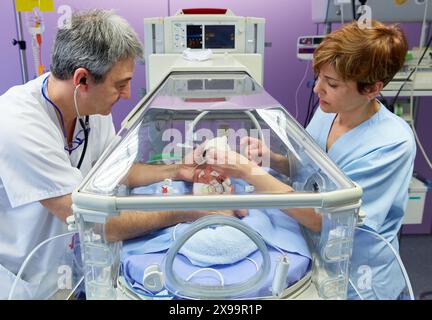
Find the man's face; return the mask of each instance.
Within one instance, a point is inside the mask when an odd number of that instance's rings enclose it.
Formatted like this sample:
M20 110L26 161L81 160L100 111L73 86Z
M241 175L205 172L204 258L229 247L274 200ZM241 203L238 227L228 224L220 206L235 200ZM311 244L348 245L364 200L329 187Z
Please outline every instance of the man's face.
M111 113L113 105L121 98L126 99L130 98L130 84L134 71L135 64L133 58L128 58L116 62L106 76L103 82L91 85L90 82L87 98L85 104L89 114L96 114L107 115Z

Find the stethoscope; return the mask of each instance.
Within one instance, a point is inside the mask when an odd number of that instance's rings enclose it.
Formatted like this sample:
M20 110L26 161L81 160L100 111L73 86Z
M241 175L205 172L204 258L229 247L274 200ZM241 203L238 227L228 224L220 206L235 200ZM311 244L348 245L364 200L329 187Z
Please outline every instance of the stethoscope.
M78 141L74 141L79 145L76 147L71 147L65 145L64 149L70 153L77 148L84 142L83 150L77 166L78 170L81 166L85 156L88 143L90 127L89 126L89 118L88 114L85 118L85 122L83 121L81 116L78 110L76 98L78 89L81 84L79 84L75 87L74 94L74 104L79 122L84 134L84 141L83 141L77 137ZM61 128L66 141L67 141L67 137L62 113L58 107L49 99L45 91L46 89L48 79L48 75L44 80L41 87L41 91L42 95L46 101L48 101L60 116Z

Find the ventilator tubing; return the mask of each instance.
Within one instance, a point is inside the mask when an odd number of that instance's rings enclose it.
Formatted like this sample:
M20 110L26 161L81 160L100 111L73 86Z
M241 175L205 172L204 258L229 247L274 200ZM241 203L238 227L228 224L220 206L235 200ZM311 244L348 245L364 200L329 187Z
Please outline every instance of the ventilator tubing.
M261 287L269 274L271 262L267 246L261 236L254 230L236 218L217 215L210 215L199 219L192 224L173 244L167 253L164 273L166 277L166 285L167 289L176 295L191 299L228 299L241 297L254 290ZM262 255L263 261L260 268L251 278L244 282L237 284L209 286L210 285L201 285L188 282L177 276L173 271L173 262L178 252L184 243L197 232L212 225L228 225L241 231L251 239L255 243Z

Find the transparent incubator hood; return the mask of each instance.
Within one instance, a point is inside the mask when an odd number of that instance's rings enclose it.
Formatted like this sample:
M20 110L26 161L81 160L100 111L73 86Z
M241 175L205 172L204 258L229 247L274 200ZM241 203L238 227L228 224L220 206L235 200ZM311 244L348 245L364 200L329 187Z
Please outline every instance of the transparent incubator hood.
M143 195L128 186L128 181L135 174L129 170L136 164L146 164L150 173L154 167L184 163L191 152L199 146L224 144L229 149L244 155L247 147L240 142L247 137L260 140L275 153L287 157L287 168L281 172L273 169L271 156L263 156L256 161L271 174L293 187L296 193L319 193L354 188L353 184L327 157L315 144L310 137L280 104L269 95L265 90L246 74L171 74L151 98L143 101L136 113L121 131L116 142L112 144L80 189L80 193L108 196L129 197L166 197L177 195L174 188L173 192L162 193L162 187L151 194ZM251 188L232 194L255 194ZM190 188L181 194L193 195Z
M72 196L74 216L79 229L85 273L87 298L94 299L116 298L120 279L133 281L128 277L135 273L129 269L137 260L128 253L144 252L137 248L139 241L151 248L159 236L174 242L165 246L165 265L170 263L158 278L168 292L184 298L226 298L289 295L285 289L295 291L297 295L312 282L318 298L343 299L347 296L349 267L354 230L357 221L362 191L335 165L291 115L255 81L248 74L241 72L179 72L169 74L159 87L145 97L124 121L120 132ZM241 270L229 271L221 281L225 285L207 286L200 284L192 284L190 279L181 279L172 273L183 268L174 264L178 256L174 248L187 256L183 245L188 247L184 235L200 234L203 238L199 245L211 238L211 230L225 230L233 227L255 241L250 245L263 254L261 268L254 262L260 271L249 281L226 285L231 275L245 273ZM106 235L107 222L127 211L142 214L152 211L218 211L248 209L250 214L242 219L224 217L199 219L188 230L185 223L145 236L140 240L129 242L114 241ZM218 172L208 156L216 154L235 154L240 162L248 158L253 164L251 174L270 175L292 188L292 192L260 189L242 179L241 175ZM321 232L314 232L302 226L281 210L291 208L311 208L322 216ZM144 290L147 275L159 275L158 267L146 265L134 269L138 275L131 290L136 294L137 286ZM284 264L293 272L303 266L301 277L285 282L278 272ZM276 266L268 261L279 261L278 251L293 254L289 263L285 261ZM250 146L259 144L271 152L250 153ZM253 224L258 216L267 218L266 223ZM271 275L279 279L279 285L271 279L263 279ZM270 243L277 251L266 248ZM236 233L230 232L224 236L231 237ZM193 279L197 271L191 271ZM265 292L256 286L267 288ZM151 284L159 283L152 278ZM222 162L232 158L221 158ZM153 260L145 258L146 263Z

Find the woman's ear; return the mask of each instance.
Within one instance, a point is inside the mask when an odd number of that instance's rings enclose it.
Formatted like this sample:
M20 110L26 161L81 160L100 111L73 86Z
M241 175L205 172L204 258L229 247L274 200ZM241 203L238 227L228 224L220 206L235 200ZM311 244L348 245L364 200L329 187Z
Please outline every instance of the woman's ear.
M377 81L376 83L368 87L366 93L370 101L371 100L372 100L379 95L384 86L383 82L381 81Z

